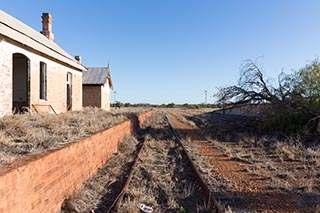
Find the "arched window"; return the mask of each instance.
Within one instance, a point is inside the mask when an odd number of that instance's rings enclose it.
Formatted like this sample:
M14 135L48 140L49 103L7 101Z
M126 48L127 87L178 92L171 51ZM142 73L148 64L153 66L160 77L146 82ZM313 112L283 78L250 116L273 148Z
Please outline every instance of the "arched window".
M47 100L47 66L44 62L40 62L40 92L39 96L40 94L40 99L43 100Z

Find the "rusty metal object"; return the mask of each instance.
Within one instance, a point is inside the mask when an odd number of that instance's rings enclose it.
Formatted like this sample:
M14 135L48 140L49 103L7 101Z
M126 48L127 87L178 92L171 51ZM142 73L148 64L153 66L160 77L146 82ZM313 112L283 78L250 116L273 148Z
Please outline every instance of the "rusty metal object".
M197 167L193 161L191 157L188 153L184 146L182 141L180 137L176 132L173 126L171 121L167 115L166 114L166 118L168 121L170 128L180 144L183 149L184 154L186 155L191 166L191 167L195 174L197 178L198 179L204 195L207 199L208 200L208 204L213 208L213 212L220 213L224 212L217 201L215 199L212 194L211 190L210 190L208 185L204 179L202 177Z
M133 176L134 169L135 169L139 159L140 159L140 155L141 155L144 144L145 139L139 139L140 142L141 140L141 145L138 151L137 157L136 157L134 161L127 179L121 191L110 207L107 212L117 212L122 202L124 196L128 188L130 183Z
M188 153L185 148L179 136L175 131L169 118L166 116L170 128L177 141L182 148L184 154L187 158L192 170L194 171L195 176L198 180L203 193L212 211L211 212L221 213L223 212L220 206L214 198L208 186L208 185L202 177L197 167ZM144 144L144 138L142 138L138 140L141 142L141 146L140 146L138 151L137 152L137 156L134 161L127 179L123 186L122 190L109 208L107 212L117 212L122 203L125 194L127 190L132 179L135 168L136 168L142 152Z

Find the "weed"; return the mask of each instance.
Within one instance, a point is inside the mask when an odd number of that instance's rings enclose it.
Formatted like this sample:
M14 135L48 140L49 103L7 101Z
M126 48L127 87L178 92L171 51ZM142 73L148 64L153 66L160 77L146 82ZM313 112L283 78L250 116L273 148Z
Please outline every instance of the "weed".
M177 209L177 212L182 213L186 213L187 211L183 206L179 206Z
M187 183L182 192L181 197L183 199L187 198L191 196L195 193L196 190L199 190L199 186L195 183L189 183L191 182Z

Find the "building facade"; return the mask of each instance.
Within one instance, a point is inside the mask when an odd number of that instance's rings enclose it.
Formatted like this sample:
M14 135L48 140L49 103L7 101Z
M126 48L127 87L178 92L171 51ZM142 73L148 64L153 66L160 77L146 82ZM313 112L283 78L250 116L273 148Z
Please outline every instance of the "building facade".
M37 111L54 111L58 113L70 110L82 110L82 72L87 69L77 60L60 48L54 41L54 37L52 31L52 18L50 14L46 13L42 14L42 23L43 25L41 33L36 31L14 18L0 10L0 116L6 115L16 111L22 111L26 110Z
M109 66L107 67L102 67L88 68L88 71L83 73L83 106L86 107L90 106L93 107L98 107L106 110L110 110L110 92L113 88Z

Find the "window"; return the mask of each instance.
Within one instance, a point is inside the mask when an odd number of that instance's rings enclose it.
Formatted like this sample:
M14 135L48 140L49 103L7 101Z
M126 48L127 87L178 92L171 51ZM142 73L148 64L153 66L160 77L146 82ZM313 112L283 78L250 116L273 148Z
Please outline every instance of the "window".
M67 80L66 78L67 82L67 110L71 110L72 108L72 73L68 72L67 75Z
M40 99L45 100L47 100L47 66L44 62L40 62Z

